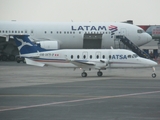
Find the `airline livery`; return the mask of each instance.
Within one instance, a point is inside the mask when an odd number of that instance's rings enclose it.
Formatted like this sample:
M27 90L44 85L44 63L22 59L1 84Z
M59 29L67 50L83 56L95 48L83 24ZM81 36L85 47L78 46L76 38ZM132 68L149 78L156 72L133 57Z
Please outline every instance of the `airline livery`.
M100 48L106 49L111 47L109 46L115 46L116 39L115 35L123 35L125 36L135 44L138 46L144 45L152 40L151 36L147 33L141 28L135 25L125 23L111 22L74 22L62 23L56 22L52 23L46 22L32 22L6 21L0 21L0 36L6 37L6 41L14 35L30 35L31 42L32 41L37 42L45 49L83 49L102 49ZM43 41L48 41L46 42Z
M30 65L41 66L49 65L57 67L77 68L81 68L83 71L81 75L83 76L81 77L86 77L87 75L86 71L89 70L94 69L98 70L97 75L102 77L103 73L100 71L109 68L143 68L152 67L154 71L153 72L152 77L156 77L155 68L153 67L157 65L157 63L151 60L143 58L140 57L133 52L129 50L121 49L71 49L51 50L47 50L43 48L42 48L38 45L31 42L30 37L31 36L26 35L22 35L20 36L14 36L14 39L17 45L20 52L20 57L25 57L26 63Z

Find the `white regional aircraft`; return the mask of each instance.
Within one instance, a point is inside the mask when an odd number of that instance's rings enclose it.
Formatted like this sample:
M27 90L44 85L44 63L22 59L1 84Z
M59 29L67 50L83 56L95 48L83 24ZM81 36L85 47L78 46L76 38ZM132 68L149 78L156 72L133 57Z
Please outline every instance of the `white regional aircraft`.
M139 57L134 53L131 51L123 49L71 49L51 50L46 50L38 46L30 41L29 36L25 35L20 35L22 36L14 36L14 38L20 52L20 55L25 58L27 64L38 66L42 66L49 65L57 67L61 67L66 68L64 67L71 68L80 68L83 70L82 74L82 78L87 76L86 70L96 69L98 70L97 74L98 76L102 76L104 74L100 71L109 68L143 68L152 67L154 71L153 72L152 77L156 77L154 65L156 67L157 63L151 60Z
M125 23L111 22L66 22L62 23L56 22L53 23L49 22L29 22L9 21L0 21L0 36L5 37L6 37L6 40L9 40L9 37L15 35L21 35L23 34L30 35L31 41L37 42L38 41L42 48L49 49L89 49L87 48L94 49L101 49L101 48L105 49L109 48L110 50L110 45L114 47L115 43L115 35L123 35L125 36L135 44L138 46L144 45L152 40L151 36L147 33L141 28L135 25ZM48 42L43 42L43 41L47 41Z

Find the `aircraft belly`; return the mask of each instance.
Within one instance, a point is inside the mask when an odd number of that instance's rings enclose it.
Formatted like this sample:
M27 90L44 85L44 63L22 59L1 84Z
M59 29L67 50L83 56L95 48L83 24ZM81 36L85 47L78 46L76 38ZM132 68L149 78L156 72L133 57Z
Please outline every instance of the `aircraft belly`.
M131 63L113 63L109 66L112 68L144 68L145 66L141 64ZM146 67L147 67L147 66L146 65Z

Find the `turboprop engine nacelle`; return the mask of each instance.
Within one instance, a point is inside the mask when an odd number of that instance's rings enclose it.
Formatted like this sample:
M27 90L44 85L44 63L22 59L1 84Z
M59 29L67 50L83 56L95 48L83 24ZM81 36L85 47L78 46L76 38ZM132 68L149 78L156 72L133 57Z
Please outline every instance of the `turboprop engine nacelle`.
M107 67L109 63L109 61L105 59L102 59L96 63L96 68L98 69L102 69Z
M54 49L59 49L60 47L58 41L39 41L41 42L37 42L37 45L42 48L49 50Z

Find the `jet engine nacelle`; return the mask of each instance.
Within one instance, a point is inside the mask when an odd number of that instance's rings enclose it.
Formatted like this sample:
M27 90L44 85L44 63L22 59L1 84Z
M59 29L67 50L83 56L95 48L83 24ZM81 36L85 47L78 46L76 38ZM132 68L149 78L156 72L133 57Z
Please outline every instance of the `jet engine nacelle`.
M36 44L42 48L49 50L54 49L59 49L60 47L59 43L57 42L59 41L41 41Z

